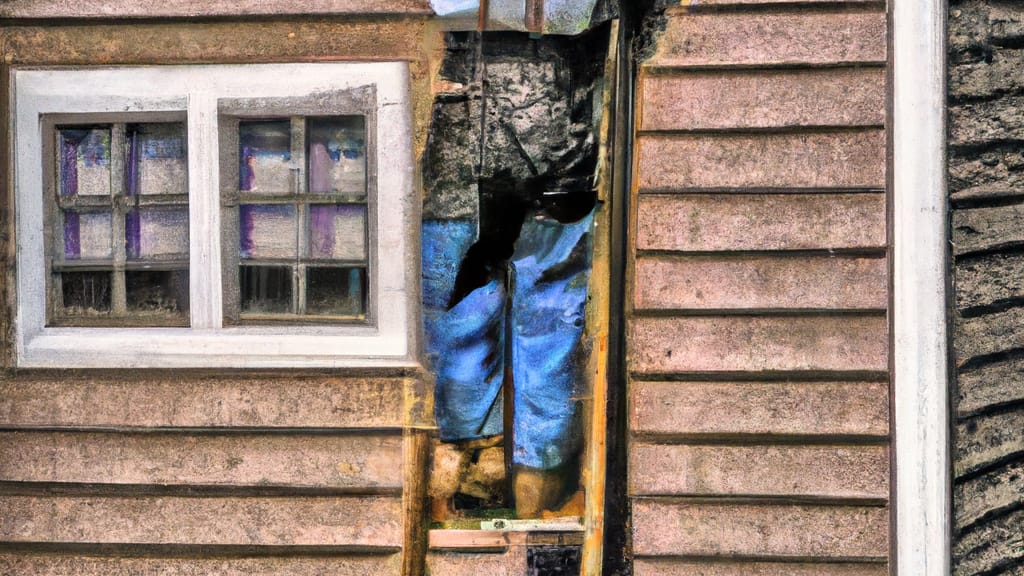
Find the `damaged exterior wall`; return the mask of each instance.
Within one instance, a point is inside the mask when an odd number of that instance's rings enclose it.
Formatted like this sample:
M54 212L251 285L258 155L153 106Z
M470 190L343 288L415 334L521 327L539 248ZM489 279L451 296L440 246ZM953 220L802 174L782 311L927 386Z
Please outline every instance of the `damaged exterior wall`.
M629 483L635 574L779 575L784 574L882 576L889 573L889 389L887 321L888 289L886 219L886 13L883 6L853 2L775 5L755 0L667 8L662 22L648 26L650 55L639 64L630 269L627 275L629 402Z
M953 404L953 526L953 573L959 575L1012 573L1024 566L1021 527L1024 523L1024 467L1019 456L1024 448L1024 407L1024 379L1021 375L1021 300L1024 269L1020 251L1024 157L1021 152L1024 127L1022 71L1024 67L1024 8L1015 3L972 0L951 3L949 14L949 188L952 213L952 267L955 281L954 344L956 364Z

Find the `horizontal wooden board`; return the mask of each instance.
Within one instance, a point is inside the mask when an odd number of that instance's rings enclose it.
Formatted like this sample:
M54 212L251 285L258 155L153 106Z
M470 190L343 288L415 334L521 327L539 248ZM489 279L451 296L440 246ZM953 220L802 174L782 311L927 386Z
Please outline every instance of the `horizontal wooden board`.
M885 132L879 128L853 131L770 134L721 134L677 135L649 134L638 138L638 180L641 190L653 191L729 188L813 189L838 188L883 189L885 184Z
M188 427L337 428L398 427L402 425L405 380L326 377L303 379L265 376L231 379L207 377L135 379L102 377L78 379L39 379L27 377L0 382L0 427Z
M796 317L721 316L717 317L634 318L628 327L629 349L628 361L631 371L651 373L722 371L883 371L887 369L888 340L886 319L882 317L828 316Z
M1024 456L1024 407L1019 406L1001 413L976 416L959 422L956 426L953 455L954 459L954 473L956 477L988 467L1012 456Z
M884 499L888 496L889 458L887 448L880 446L807 446L769 445L740 446L718 445L666 445L633 443L630 452L629 476L631 494L643 496L712 496L721 495L744 496L805 496Z
M651 66L674 67L739 65L859 63L869 62L884 63L886 59L886 17L884 8L870 11L832 12L805 10L741 11L731 12L696 12L674 11L670 13L665 32L659 39L656 52L645 64Z
M9 496L0 496L0 541L20 543L45 543L225 545L256 546L331 546L398 547L402 545L402 503L400 498L368 497L174 497L152 496L98 497L64 496Z
M817 558L853 558L880 559L888 556L888 509L876 507L802 505L753 505L674 502L642 499L633 500L633 538L635 555L642 556L675 555L724 556L753 556Z
M992 517L1003 511L1012 509L1019 505L1021 496L1024 492L1024 461L1019 460L1007 464L987 473L960 482L955 485L953 494L954 526L959 530L987 516Z
M637 248L642 250L713 251L834 249L880 249L886 245L886 199L883 193L858 194L641 194L638 201L637 214Z
M1018 246L1024 244L1024 227L1019 225L1024 216L1024 203L1004 206L952 210L952 249L955 255L961 255L973 252L998 250L1002 248Z
M856 126L881 125L885 121L886 69L880 68L844 68L817 70L782 70L691 72L669 75L645 75L641 77L640 90L642 100L640 129L645 131L742 129L814 126Z
M0 554L0 573L12 576L131 576L148 575L173 576L321 576L328 574L335 576L398 576L401 572L400 554L374 556L284 557L255 558L251 557L214 558L204 557L167 558L114 557L44 554L9 554Z
M402 488L403 440L401 435L341 436L244 434L238 435L6 432L0 434L0 480L18 482L86 483L104 484L177 485L336 488Z
M889 576L889 571L887 563L830 563L758 562L730 561L698 562L689 560L644 558L636 560L634 564L634 576Z
M886 259L877 258L742 256L718 256L682 257L639 257L636 262L635 309L885 309L888 301L888 268Z
M633 433L692 436L709 435L866 435L882 437L888 433L889 414L888 403L888 385L884 382L652 382L634 381L631 387L629 425Z
M967 417L1001 405L1024 403L1024 359L1011 357L1010 359L993 361L971 369L960 371L957 378L955 411L958 417Z
M225 1L181 0L164 0L158 3L146 2L142 0L124 0L114 3L104 0L61 0L42 2L34 0L6 0L0 7L0 18L100 18L229 16L233 17L249 15L405 14L433 14L428 0L391 0L384 2L377 0L308 0L302 3L297 3L286 0L237 0Z

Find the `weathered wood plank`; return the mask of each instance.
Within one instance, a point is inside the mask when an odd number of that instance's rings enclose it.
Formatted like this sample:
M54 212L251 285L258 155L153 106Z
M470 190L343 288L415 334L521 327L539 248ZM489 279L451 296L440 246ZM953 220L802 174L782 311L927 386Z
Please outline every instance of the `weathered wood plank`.
M713 251L746 250L853 249L880 249L886 245L885 215L886 203L884 194L877 193L859 194L714 195L694 194L643 194L639 196L637 212L637 248L643 250Z
M633 538L635 554L639 556L680 555L718 556L747 555L786 557L790 556L824 558L885 558L888 553L888 512L886 508L846 506L709 504L663 502L659 500L635 499L633 505Z
M671 67L786 64L881 63L886 62L886 16L884 10L865 12L772 11L695 13L675 11L670 14L665 34L659 39L657 51L645 64L651 66ZM735 41L742 36L743 42Z
M888 297L888 268L886 259L866 258L747 256L726 257L639 257L636 264L635 309L886 309Z
M724 134L678 135L649 134L638 138L638 182L642 190L675 190L729 188L762 188L803 189L840 188L883 189L885 184L885 130L866 129L846 132L818 132L787 134Z
M849 69L691 72L673 75L646 75L642 77L640 91L642 98L640 129L645 131L738 129L814 126L856 126L881 125L885 118L885 68L847 68Z
M961 255L973 252L997 250L1002 248L1024 244L1024 229L1019 223L1024 217L1024 204L1015 204L1006 206L967 209L957 209L952 212L952 246L954 255Z
M992 464L1012 455L1024 453L1024 412L1024 408L1019 407L1013 410L997 414L978 416L959 422L956 426L954 449L954 473L957 477Z
M21 554L0 554L0 572L12 576L133 576L158 574L162 576L321 576L327 574L335 576L398 576L400 572L399 555L341 557L337 556L321 557L210 558L206 557L172 558L106 557L94 556L19 553Z
M650 373L720 371L883 371L887 369L888 340L885 317L767 317L725 316L718 317L637 318L629 324L630 353L628 359L631 370Z
M179 380L150 378L118 380L103 378L62 379L25 377L0 382L0 423L5 427L176 427L365 428L401 427L403 420L404 379L322 377L305 379L263 376L233 379L197 376Z
M723 495L746 496L813 496L843 498L867 498L884 499L888 497L889 457L887 448L880 446L730 446L724 445L706 446L640 444L634 443L631 448L629 472L631 494L642 496L708 496Z
M433 13L427 0L390 0L384 3L377 0L308 0L300 4L284 0L238 0L224 1L180 0L165 0L156 4L139 0L122 0L116 4L103 0L51 0L43 2L36 0L7 0L0 7L0 18L51 18L55 19L74 18L133 18L222 16L273 15L318 15L341 14L349 15L370 14L412 14L429 15Z
M227 436L176 434L6 432L0 435L0 481L114 484L348 488L402 488L403 441L401 435L383 436L332 436L244 434Z
M995 254L958 262L954 268L955 296L956 306L961 310L991 305L1003 301L1024 297L1024 254Z
M644 558L636 560L634 564L634 576L885 576L889 574L888 565L884 563L859 563L851 564L829 563L755 562L732 561L712 562L698 562L685 560Z
M955 327L955 349L957 361L961 362L973 358L1012 350L1024 347L1024 333L1020 328L1024 323L1024 308L1013 308L1004 311L973 317L957 319Z
M1018 510L1009 514L992 520L981 527L958 537L954 543L952 549L955 576L965 576L983 574L1006 574L1015 575L1013 565L1019 566L1024 560L1024 546L1021 546L1021 526L1024 526L1024 510ZM1010 571L1006 573L998 568L1009 567Z
M107 497L45 496L0 496L0 541L21 543L46 542L108 544L173 544L192 545L400 547L402 543L402 503L400 498L366 497L255 497L241 498L219 497L166 497L144 496Z
M949 110L949 142L951 146L969 145L973 146L1024 139L1024 97L1016 96L1005 96L996 100L958 105L950 105Z
M1019 461L1007 465L991 472L957 483L954 487L953 497L955 526L960 529L977 521L987 515L1019 505L1024 489L1024 462Z
M630 430L639 434L695 435L749 434L754 435L867 435L882 437L888 433L889 416L888 401L888 385L884 382L641 382L633 382L631 393Z
M1011 359L988 363L979 367L959 372L957 384L957 399L955 410L958 417L965 417L979 412L989 407L1024 401L1024 359Z

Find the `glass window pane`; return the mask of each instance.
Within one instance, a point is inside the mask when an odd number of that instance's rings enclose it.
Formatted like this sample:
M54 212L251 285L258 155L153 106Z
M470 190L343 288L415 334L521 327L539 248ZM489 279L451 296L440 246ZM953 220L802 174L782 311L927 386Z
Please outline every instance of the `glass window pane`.
M367 207L363 205L309 205L309 237L310 257L317 259L366 260L366 219Z
M111 227L112 217L110 212L82 212L67 210L63 212L64 252L65 258L70 260L85 259L108 259L112 257Z
M335 315L361 318L365 315L366 303L366 270L362 268L320 267L309 267L306 273L306 305L307 313L313 315Z
M111 272L65 272L60 275L63 299L64 314L68 315L81 316L103 315L109 313L111 309Z
M274 121L252 121L239 123L239 189L243 191L284 194L293 192L294 182L291 159L291 125L289 120L276 120Z
M111 128L89 127L91 128L66 128L59 130L59 169L60 192L61 196L86 195L110 195L111 190L110 173L111 145Z
M307 149L309 168L309 188L311 193L340 193L358 195L364 195L366 188L366 141L365 118L361 116L341 116L328 118L310 118L307 123L308 136Z
M128 177L128 195L169 194L187 194L187 177L186 132L184 123L164 123L160 124L136 124L127 126L127 137L129 148L129 158L127 163Z
M292 304L292 285L293 277L292 268L285 266L241 266L239 276L241 307L242 313L289 313L293 311Z
M125 217L126 250L128 259L149 259L174 256L187 257L189 251L188 232L188 209L184 207L140 208L130 210Z
M187 270L161 271L125 271L125 278L127 309L134 316L180 316L187 315L189 308L189 275Z
M292 205L253 205L240 205L240 255L242 259L259 258L295 258L297 254L297 229L296 208Z

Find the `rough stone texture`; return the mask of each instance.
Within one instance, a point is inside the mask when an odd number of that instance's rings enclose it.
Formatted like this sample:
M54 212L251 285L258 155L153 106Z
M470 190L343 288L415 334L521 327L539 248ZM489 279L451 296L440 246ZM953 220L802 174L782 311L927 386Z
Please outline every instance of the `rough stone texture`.
M629 467L631 493L640 496L696 496L719 495L752 496L812 496L846 498L870 498L885 499L888 495L888 449L882 446L777 446L767 445L737 446L700 446L639 444L632 447Z
M0 432L0 481L72 483L287 487L340 488L381 488L402 489L403 439L400 435L382 436L259 435L251 434L220 436L212 435L168 434Z
M826 63L884 63L886 59L886 22L884 10L828 12L785 10L728 13L690 13L680 9L669 12L668 25L655 54L646 64L654 66L713 66L735 64L763 65L767 64ZM745 38L741 43L735 40L740 37Z
M637 150L640 188L646 190L712 189L723 188L850 188L883 189L885 184L885 133L882 129L837 132L752 135L650 135L639 138Z
M643 347L634 346L628 358L630 368L635 371L653 373L721 371L792 371L796 370L835 371L883 371L887 369L887 324L884 317L764 317L726 316L720 317L641 318L631 321L628 337L634 342L644 342Z
M1021 424L1024 420L1024 407L1017 406L1013 409L960 420L956 425L954 432L954 473L957 478L970 473L985 469L989 471L1011 457L1018 458L1024 451L1024 428Z
M251 557L233 558L147 558L30 554L1 554L0 559L0 572L10 576L136 576L145 575L178 576L321 576L328 574L335 576L398 576L401 571L400 555L290 558L273 557L261 558Z
M638 259L636 266L635 305L638 309L883 309L887 306L888 271L886 259L875 258L791 257L763 256L702 257L651 257Z
M1024 216L1024 204L1012 204L968 209L967 208L954 210L952 216L952 249L955 257L980 252L989 252L1024 246L1024 227L1019 225Z
M868 193L864 194L722 195L678 195L642 194L638 199L637 248L643 250L711 251L752 250L843 249L876 249L886 246L885 194Z
M634 576L889 576L888 564L882 563L864 563L850 564L828 563L754 562L729 561L710 563L668 559L638 559L634 566Z
M205 2L201 0L165 0L158 4L137 0L130 0L114 3L104 0L7 0L0 7L0 18L31 18L172 17L262 15L371 14L433 14L428 0L391 0L384 2L377 0L313 0L298 4L285 0L233 0L229 2Z
M886 558L888 551L888 512L887 508L846 506L698 504L636 499L633 506L633 518L635 529L634 548L637 555L762 555L828 558L833 557Z
M885 100L885 68L841 68L824 70L788 70L716 72L692 72L674 75L645 75L641 77L641 131L817 126L843 126L880 125L884 122Z
M197 376L188 378L159 377L118 380L97 377L77 379L28 378L0 381L0 423L5 427L229 427L304 428L367 428L400 427L403 422L403 398L405 380L327 377L297 379L265 376L236 379Z
M0 540L11 542L214 545L274 546L339 546L400 547L402 543L402 503L400 498L360 497L165 497L143 496L103 497L54 496L44 497L0 495L0 506L5 512L0 518Z
M736 434L753 435L867 435L881 437L887 436L889 419L887 383L881 382L634 382L631 392L630 428L635 433L691 436Z

